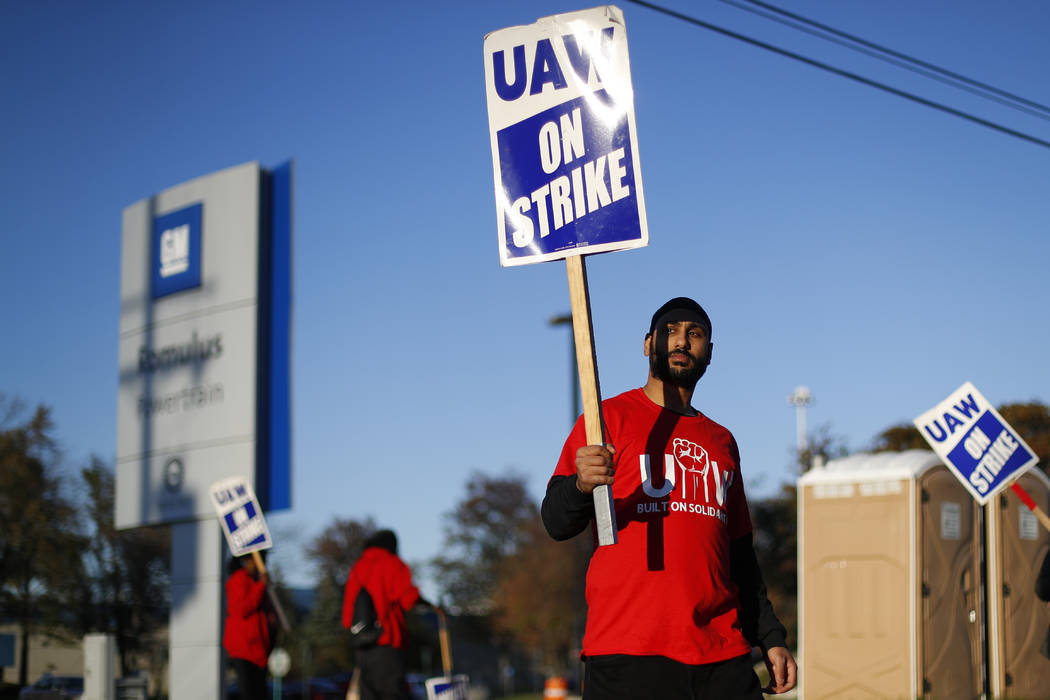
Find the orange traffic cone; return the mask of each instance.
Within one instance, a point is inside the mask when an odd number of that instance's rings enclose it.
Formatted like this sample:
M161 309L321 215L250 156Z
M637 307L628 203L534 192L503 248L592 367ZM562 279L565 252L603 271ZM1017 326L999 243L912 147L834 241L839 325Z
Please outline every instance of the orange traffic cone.
M543 696L544 700L564 700L568 694L568 682L564 677L548 677L545 682L544 692Z

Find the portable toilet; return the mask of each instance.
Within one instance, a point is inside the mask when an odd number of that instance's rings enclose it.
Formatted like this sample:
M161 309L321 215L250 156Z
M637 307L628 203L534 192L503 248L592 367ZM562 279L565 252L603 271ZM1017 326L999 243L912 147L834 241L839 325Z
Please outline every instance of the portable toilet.
M1017 496L1007 489L986 503L988 523L987 536L989 608L990 689L994 698L1050 699L1050 660L1040 649L1050 630L1050 605L1035 596L1034 583L1040 566L1050 547L1050 534ZM1050 513L1050 477L1037 469L1031 469L1018 479L1018 483L1044 512Z
M910 450L905 452L858 454L832 461L801 476L798 481L799 696L808 700L824 698L973 698L981 695L984 684L980 558L980 510L973 498L932 451Z

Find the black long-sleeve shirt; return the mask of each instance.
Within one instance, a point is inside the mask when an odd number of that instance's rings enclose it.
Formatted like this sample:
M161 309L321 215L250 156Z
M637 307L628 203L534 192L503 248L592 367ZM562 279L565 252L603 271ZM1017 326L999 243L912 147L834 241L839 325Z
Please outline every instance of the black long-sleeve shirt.
M768 599L766 587L754 552L752 535L749 533L730 541L730 576L737 586L740 604L739 615L743 634L750 643L765 650L778 646L786 647L786 630L777 618ZM594 517L593 497L580 491L576 486L576 476L556 475L549 482L541 507L541 517L549 536L559 541L570 539L583 531Z

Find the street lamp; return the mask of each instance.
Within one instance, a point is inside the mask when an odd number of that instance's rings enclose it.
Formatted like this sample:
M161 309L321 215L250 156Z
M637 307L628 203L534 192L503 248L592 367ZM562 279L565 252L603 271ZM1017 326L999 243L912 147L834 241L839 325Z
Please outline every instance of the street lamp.
M569 339L571 383L572 391L571 398L572 414L570 418L570 426L574 425L580 413L580 397L579 374L577 366L575 343L574 337L572 313L553 316L547 321L550 326L568 325L569 329Z
M806 407L812 404L814 400L813 396L808 387L803 385L797 387L792 394L788 396L788 404L796 406L797 442L797 447L800 457L808 448L806 433L806 419L805 415Z

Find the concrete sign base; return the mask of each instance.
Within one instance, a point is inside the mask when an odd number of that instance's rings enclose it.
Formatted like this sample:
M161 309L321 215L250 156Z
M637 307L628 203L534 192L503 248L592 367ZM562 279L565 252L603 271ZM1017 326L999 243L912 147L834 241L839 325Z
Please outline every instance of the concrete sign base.
M169 663L169 700L195 700L224 697L223 652L221 642L223 611L223 535L216 519L209 519L172 525L171 585L172 589L172 604L170 620Z

